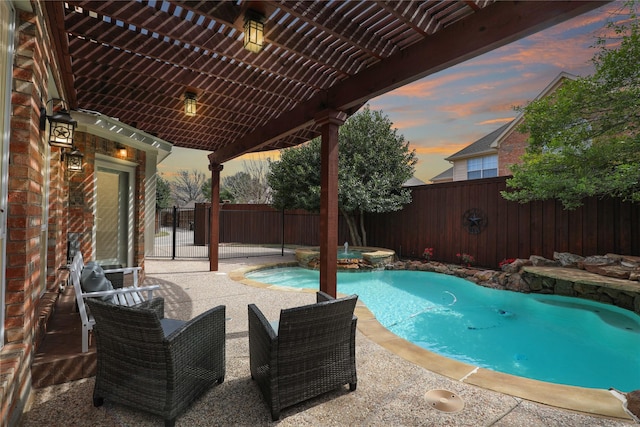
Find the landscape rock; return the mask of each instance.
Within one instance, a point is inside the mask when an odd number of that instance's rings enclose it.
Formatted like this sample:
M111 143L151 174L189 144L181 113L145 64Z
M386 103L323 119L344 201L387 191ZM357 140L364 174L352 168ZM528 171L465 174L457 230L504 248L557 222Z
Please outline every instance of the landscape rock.
M640 390L636 390L630 392L626 394L627 404L627 409L638 419L640 419Z
M621 262L621 266L622 265L635 268L640 268L640 256L622 256Z
M554 252L554 260L558 261L561 266L571 268L577 268L580 262L584 261L584 257L566 252Z
M492 280L494 276L495 272L490 270L485 270L475 273L474 276L475 278L482 282L488 282Z
M530 258L532 265L540 267L557 266L561 265L558 261L550 260L543 257L542 256L532 255Z
M587 271L598 274L604 276L617 278L626 280L630 278L630 274L635 271L631 268L620 265L611 265L607 266L591 266Z
M580 264L579 262L579 267L585 270L593 273L598 274L597 271L599 268L611 265L616 264L616 261L608 257L604 256L597 255L593 256L586 257Z

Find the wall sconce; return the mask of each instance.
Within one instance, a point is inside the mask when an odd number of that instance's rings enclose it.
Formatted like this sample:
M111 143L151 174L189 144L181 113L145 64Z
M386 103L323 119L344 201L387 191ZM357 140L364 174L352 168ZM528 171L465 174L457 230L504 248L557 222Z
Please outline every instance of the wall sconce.
M186 116L190 116L191 117L196 116L196 103L197 101L196 94L191 92L185 92L184 97L184 112Z
M127 149L124 145L117 143L116 146L115 145L117 155L122 158L126 158L127 156Z
M46 121L48 118L50 125L49 139L48 143L53 146L72 149L73 143L74 130L77 125L77 121L70 116L67 103L61 99L53 98L47 102L44 106L40 108L40 130L46 130ZM58 101L62 106L62 110L53 111L53 101ZM47 115L47 105L52 104L52 116Z
M76 172L83 170L83 155L80 151L75 148L72 148L72 151L68 153L65 152L63 148L61 158L64 162L65 156L67 163L67 170Z
M254 53L260 52L263 47L264 39L264 16L252 10L247 10L245 15L244 30L244 48Z

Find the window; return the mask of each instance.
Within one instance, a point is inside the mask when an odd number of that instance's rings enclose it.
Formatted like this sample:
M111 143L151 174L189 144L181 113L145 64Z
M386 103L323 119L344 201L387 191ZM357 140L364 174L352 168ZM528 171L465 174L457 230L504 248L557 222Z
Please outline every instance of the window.
M467 180L493 177L497 176L498 159L497 155L484 156L486 157L467 159Z

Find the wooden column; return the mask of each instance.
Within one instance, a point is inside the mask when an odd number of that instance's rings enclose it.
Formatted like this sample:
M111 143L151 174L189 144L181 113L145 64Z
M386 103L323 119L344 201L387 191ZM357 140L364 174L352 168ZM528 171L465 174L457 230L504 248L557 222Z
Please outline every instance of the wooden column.
M211 190L210 228L209 245L209 249L210 271L218 271L219 267L219 252L220 202L220 173L223 169L223 165L215 163L210 163L209 169L212 173Z
M322 126L321 133L321 196L320 219L320 290L336 298L337 290L337 257L338 235L338 134L339 126L343 124L346 119L346 113L331 110L323 112L315 118L316 122Z

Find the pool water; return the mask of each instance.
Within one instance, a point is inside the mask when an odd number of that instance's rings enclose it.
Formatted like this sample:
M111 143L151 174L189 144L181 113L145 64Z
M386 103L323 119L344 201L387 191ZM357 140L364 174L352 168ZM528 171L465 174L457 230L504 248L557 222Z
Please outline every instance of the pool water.
M338 272L338 293L357 294L381 324L395 334L421 347L444 356L476 366L519 376L555 383L602 389L614 388L625 392L640 389L640 316L630 311L610 305L574 298L553 295L527 294L486 288L457 277L429 272L407 271L375 271L364 273ZM319 271L293 267L263 270L249 273L246 277L260 282L297 288L319 289Z

